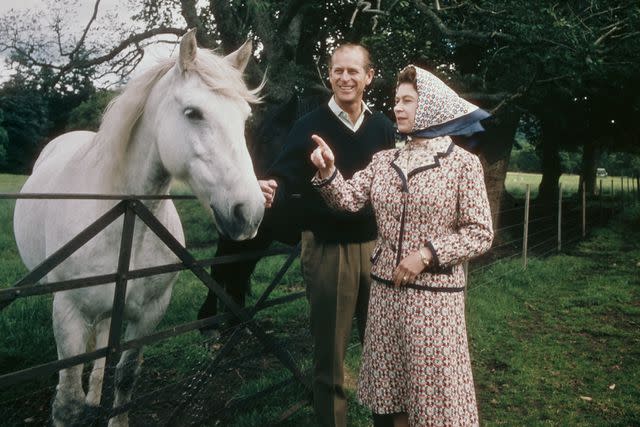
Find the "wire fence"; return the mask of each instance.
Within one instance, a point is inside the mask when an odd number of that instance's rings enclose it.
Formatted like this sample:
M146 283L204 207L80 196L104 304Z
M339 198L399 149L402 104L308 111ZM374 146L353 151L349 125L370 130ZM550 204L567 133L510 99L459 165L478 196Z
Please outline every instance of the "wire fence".
M278 390L294 387L295 398L289 410L271 423L279 422L307 403L308 391L306 385L311 365L312 345L305 319L300 319L293 327L278 320L278 311L283 309L283 304L300 299L303 295L298 286L278 297L269 299L269 294L280 282L297 256L299 248L278 246L267 251L219 258L192 259L188 264L183 259L181 263L125 272L128 279L165 272L208 267L249 258L276 256L285 258L266 294L254 298L261 307L249 307L240 312L229 311L213 318L179 324L131 342L124 342L118 337L118 351L144 345L148 347L143 370L131 401L123 406L87 415L87 426L129 410L132 425L195 425L207 420L227 420L238 410L255 405L258 400L270 397ZM568 198L561 186L556 206L532 201L530 187L523 187L524 199L500 212L501 223L495 230L496 238L491 252L467 266L468 280L467 295L476 294L502 278L526 269L530 257L544 257L561 251L582 239L591 228L606 223L613 214L638 202L638 180L623 180L618 189L605 190L601 180L595 197L587 197L584 188ZM21 378L5 366L0 371L0 418L8 425L42 425L49 422L51 399L55 391L55 372L60 366L50 365L46 371L35 371ZM90 280L70 281L41 286L22 280L27 286L0 290L0 301L10 301L78 287L113 282L115 275L104 275ZM220 337L215 339L195 338L197 328L218 325ZM522 263L486 278L485 274L498 265L520 258ZM108 354L95 351L86 358L72 363L85 363ZM178 340L185 334L192 334L190 339L170 347L163 346L164 342ZM105 377L115 377L115 363L107 363L104 369ZM273 351L274 342L286 355ZM171 360L180 360L179 368L171 366ZM287 363L294 363L296 371L289 370ZM225 321L235 318L233 326ZM305 314L304 304L298 310ZM355 338L351 348L358 346ZM0 316L6 316L6 311L0 311Z

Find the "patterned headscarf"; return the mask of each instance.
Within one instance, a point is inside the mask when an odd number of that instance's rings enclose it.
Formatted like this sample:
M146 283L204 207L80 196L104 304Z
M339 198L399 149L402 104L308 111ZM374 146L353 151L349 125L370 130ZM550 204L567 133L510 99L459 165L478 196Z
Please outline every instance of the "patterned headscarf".
M485 130L478 121L488 118L490 114L465 100L461 98L441 80L429 72L414 65L408 65L416 69L418 101L414 126L409 136L432 138L449 135L469 135Z

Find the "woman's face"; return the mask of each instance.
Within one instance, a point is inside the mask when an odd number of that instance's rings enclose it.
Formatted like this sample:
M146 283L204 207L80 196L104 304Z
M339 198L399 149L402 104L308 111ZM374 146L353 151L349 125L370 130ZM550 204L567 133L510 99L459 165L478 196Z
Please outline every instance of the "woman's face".
M418 101L418 94L412 83L402 83L397 87L395 101L394 112L396 119L398 130L402 133L409 133L413 130Z

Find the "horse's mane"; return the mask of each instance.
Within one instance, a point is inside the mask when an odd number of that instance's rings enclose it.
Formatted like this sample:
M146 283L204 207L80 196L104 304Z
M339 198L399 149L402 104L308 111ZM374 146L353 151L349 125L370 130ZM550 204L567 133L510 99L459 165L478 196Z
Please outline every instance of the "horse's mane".
M109 151L116 165L121 164L122 158L125 154L133 130L144 109L146 102L153 87L176 63L176 59L170 59L154 66L142 74L131 80L124 88L121 94L111 101L104 112L100 126L94 140L93 148ZM210 90L218 92L230 97L243 99L252 104L258 103L262 100L259 95L264 83L252 90L248 89L242 78L242 74L222 57L206 49L199 49L195 60L184 73L196 73Z

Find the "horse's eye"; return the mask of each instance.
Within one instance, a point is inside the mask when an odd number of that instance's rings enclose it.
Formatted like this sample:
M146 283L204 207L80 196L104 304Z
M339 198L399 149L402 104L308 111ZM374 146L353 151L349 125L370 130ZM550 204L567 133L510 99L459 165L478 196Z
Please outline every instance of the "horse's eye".
M184 110L184 115L188 118L192 120L199 120L203 119L203 117L202 112L198 109L190 107L189 107Z

